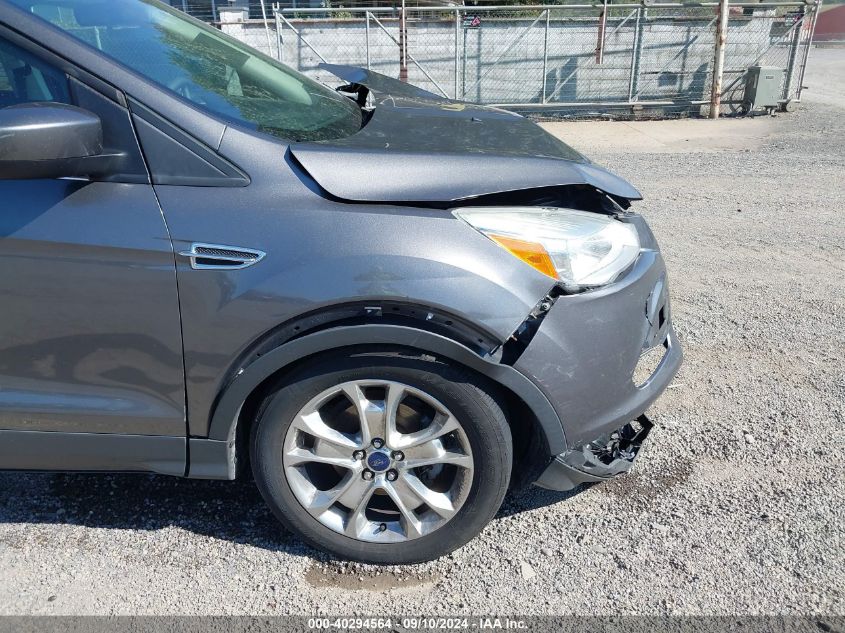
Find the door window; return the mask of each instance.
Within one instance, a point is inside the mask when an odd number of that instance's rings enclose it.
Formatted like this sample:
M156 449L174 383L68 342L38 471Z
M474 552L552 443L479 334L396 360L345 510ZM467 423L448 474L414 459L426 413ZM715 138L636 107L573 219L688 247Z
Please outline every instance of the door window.
M348 137L358 132L362 124L362 111L353 101L209 26L190 18L180 11L150 0L137 1L91 0L11 0L14 4L34 14L79 40L106 54L150 80L213 113L285 139L297 141L313 141Z
M32 102L51 102L70 103L70 98L67 78L63 72L47 64L6 40L0 38L0 107Z

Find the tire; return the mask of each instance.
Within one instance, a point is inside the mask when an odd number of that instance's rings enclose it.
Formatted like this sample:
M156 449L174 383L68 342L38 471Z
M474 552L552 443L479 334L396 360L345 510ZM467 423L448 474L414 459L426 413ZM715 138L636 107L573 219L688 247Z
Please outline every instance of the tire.
M308 543L339 558L371 563L415 563L435 559L462 547L485 527L499 508L509 484L513 452L511 434L502 408L497 404L495 387L470 372L427 357L404 356L394 352L338 352L313 358L285 378L284 385L265 399L252 426L250 455L254 477L261 494L279 521ZM385 428L386 445L380 447L371 429ZM349 439L367 455L353 454ZM332 464L314 463L310 459L331 460Z

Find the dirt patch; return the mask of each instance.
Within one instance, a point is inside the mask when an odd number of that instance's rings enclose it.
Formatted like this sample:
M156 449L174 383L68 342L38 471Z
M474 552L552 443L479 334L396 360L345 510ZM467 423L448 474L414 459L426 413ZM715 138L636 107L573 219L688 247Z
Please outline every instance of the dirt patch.
M347 590L372 591L377 592L387 591L393 589L406 589L426 585L434 585L439 579L439 574L432 571L401 570L397 571L381 568L343 563L331 563L327 564L312 562L305 574L305 580L312 586L318 588L335 588Z
M683 485L690 479L693 473L693 464L688 461L680 461L658 473L643 473L636 471L625 476L612 480L601 485L600 490L603 492L636 504L648 507L660 497L671 493L674 489Z

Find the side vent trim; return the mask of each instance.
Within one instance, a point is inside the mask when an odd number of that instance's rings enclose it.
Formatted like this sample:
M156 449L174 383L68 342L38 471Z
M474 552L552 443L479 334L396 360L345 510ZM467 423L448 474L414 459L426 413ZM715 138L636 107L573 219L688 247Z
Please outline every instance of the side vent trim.
M194 270L235 270L247 268L261 261L267 255L263 251L234 246L204 243L193 243L190 251L182 251L178 255L188 258Z

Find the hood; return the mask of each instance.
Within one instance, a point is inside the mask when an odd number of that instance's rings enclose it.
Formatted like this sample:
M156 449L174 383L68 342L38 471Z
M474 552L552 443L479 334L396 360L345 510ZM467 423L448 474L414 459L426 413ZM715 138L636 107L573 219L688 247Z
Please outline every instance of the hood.
M369 121L359 132L349 137L335 140L292 144L290 150L292 155L318 184L336 198L363 202L457 202L480 196L529 189L573 185L590 185L611 195L628 199L641 199L640 193L626 181L596 165L528 119L507 111L450 100L392 78L360 68L323 64L324 68L353 85L366 87L373 94L375 109Z

